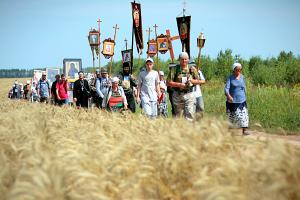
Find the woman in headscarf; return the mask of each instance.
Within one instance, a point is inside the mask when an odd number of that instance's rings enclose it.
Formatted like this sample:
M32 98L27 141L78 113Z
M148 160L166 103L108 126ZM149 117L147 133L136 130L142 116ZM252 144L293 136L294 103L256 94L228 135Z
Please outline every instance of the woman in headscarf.
M242 128L242 134L247 136L250 132L246 132L246 128L248 128L249 121L247 105L246 100L246 90L245 79L241 72L243 66L239 63L234 63L232 66L233 73L228 77L226 84L224 88L224 91L227 98L226 103L226 112L228 116L229 120L232 124L233 125Z
M102 108L107 109L110 111L115 111L113 112L120 111L123 109L127 109L128 107L127 100L124 91L122 87L118 85L119 83L119 78L115 77L111 79L112 84L105 95L102 104Z

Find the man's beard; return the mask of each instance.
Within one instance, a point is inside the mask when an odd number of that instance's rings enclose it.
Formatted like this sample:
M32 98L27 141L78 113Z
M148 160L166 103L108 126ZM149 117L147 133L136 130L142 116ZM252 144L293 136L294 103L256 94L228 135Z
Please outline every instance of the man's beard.
M129 71L127 71L123 70L123 75L128 76L129 75Z

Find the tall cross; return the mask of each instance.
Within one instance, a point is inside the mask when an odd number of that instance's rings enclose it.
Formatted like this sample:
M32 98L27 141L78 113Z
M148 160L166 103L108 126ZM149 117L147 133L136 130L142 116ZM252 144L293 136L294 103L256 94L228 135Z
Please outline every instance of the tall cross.
M116 35L117 31L119 28L117 24L113 27L115 29L114 34L114 44L116 45L115 39L116 41ZM112 68L113 56L111 56L110 70L110 75L111 77Z
M148 43L150 40L150 32L152 32L152 31L149 26L148 30L145 31L148 32Z
M183 5L183 16L185 16L186 7L186 3L187 4L185 0L184 0Z
M157 39L157 27L158 27L156 24L152 27L154 27L156 40L156 44L157 48L156 46L157 51L156 56L156 65L159 72L160 67L159 69L158 62L158 48L157 44L158 46Z
M124 42L125 40L125 50L127 50L127 39L125 38Z
M100 36L101 35L100 28L100 24L102 21L101 22L100 17L97 21L98 25L99 37L99 52L100 50L100 45L101 41ZM101 57L99 53L99 69L100 71L101 69L101 58L100 57Z
M157 36L157 28L158 26L156 24L152 27L154 27L156 38Z
M114 36L114 42L116 38L116 33L119 28L117 24L113 27L115 29Z
M180 39L180 36L175 36L171 37L170 32L169 28L168 30L167 28L166 33L167 37L169 46L170 56L173 64L174 62L174 54L172 45L172 41L175 40Z

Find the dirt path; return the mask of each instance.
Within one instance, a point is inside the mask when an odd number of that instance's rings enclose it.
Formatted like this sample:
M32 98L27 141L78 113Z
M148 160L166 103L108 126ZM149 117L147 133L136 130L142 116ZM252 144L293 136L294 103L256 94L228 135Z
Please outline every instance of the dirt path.
M260 132L255 130L250 130L249 133L251 134L243 137L264 141L271 138L274 139L284 140L289 143L295 145L300 148L300 135L283 135L269 134L264 132Z

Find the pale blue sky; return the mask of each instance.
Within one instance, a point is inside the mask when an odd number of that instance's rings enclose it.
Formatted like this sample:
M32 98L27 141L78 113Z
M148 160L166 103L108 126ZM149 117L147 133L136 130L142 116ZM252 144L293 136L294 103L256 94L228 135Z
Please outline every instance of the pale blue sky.
M120 28L117 34L114 60L121 60L121 52L125 47L124 39L127 38L131 45L131 10L130 1L120 0L112 0L108 1L96 0L0 0L0 68L30 68L62 66L63 58L82 58L83 67L92 66L92 59L87 37L90 27L97 27L97 18L101 18L102 40L113 36L114 31L112 27L117 23ZM249 1L227 0L187 0L187 12L192 16L191 35L191 55L196 56L198 51L196 44L196 38L202 30L207 38L205 47L201 52L214 58L220 50L228 48L232 49L234 54L239 54L244 58L258 55L264 58L275 56L282 50L294 52L296 55L300 55L300 1L294 0L253 0ZM141 0L144 35L145 47L147 38L146 30L149 26L158 25L158 33L164 33L168 27L173 35L178 34L176 23L176 18L182 10L183 4L182 0L173 1L169 0ZM181 48L179 41L174 41L175 56L179 53ZM169 59L169 53L159 56L163 59ZM101 62L105 64L109 61L101 56ZM146 58L145 49L142 57Z

